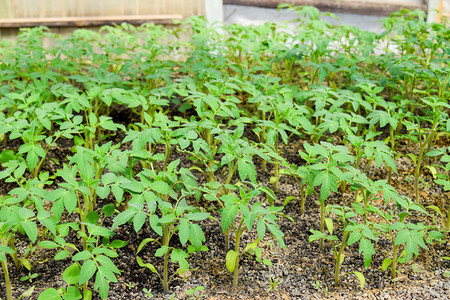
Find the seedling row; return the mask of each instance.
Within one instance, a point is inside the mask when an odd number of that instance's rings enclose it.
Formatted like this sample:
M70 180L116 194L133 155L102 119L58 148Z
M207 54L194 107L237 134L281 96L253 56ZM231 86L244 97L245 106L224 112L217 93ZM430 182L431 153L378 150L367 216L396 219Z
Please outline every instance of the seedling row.
M271 237L282 247L286 247L279 221L288 220L296 227L293 217L283 211L287 205L294 205L300 214L317 212L318 227L308 229L309 240L334 261L333 276L336 287L348 276L354 276L363 290L366 281L364 271L371 267L374 255L386 255L378 272L388 272L393 280L399 275L399 265L408 264L429 248L447 243L450 220L448 193L450 186L449 117L449 79L450 31L447 24L427 24L423 12L399 11L384 20L384 33L376 34L345 25L330 25L315 8L283 5L279 8L293 10L299 18L292 25L267 23L261 26L223 25L208 26L204 18L190 18L173 30L156 25L102 27L99 32L80 29L64 39L42 27L22 30L14 42L3 40L0 47L1 64L0 137L1 141L0 256L4 278L4 296L12 300L15 288L9 275L12 268L25 275L22 284L33 282L33 254L43 251L66 266L61 276L65 285L39 290L39 299L107 299L111 283L116 283L122 274L116 263L119 250L129 243L114 236L125 226L132 226L136 234L149 225L154 235L142 239L134 248L138 265L160 280L161 286L151 288L169 293L173 279L197 271L188 264L192 253L209 251L202 226L205 220L215 222L223 235L226 269L233 275L229 285L239 286L240 263L244 255L271 266L270 251L260 243ZM399 161L409 162L411 188L408 193L397 188ZM349 249L363 260L363 266L353 266L351 272L340 272ZM422 195L430 185L439 187L444 201L432 204ZM285 180L294 181L298 192L283 191ZM387 241L387 251L376 253L379 240ZM155 249L151 262L143 258L142 252ZM286 148L296 146L295 159L286 156ZM347 195L348 201L329 201L337 195ZM26 241L28 246L18 251L17 241ZM380 170L376 176L367 171L371 168ZM33 295L34 286L21 296ZM189 293L199 296L202 288ZM280 284L269 279L273 288Z

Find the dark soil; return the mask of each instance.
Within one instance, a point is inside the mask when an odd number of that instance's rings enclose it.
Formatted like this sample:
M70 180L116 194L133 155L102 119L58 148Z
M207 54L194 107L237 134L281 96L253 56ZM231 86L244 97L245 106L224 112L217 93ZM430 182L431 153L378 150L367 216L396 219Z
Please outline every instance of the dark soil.
M318 242L309 243L310 229L320 229L319 209L313 197L308 197L305 214L301 215L299 203L291 201L283 211L292 218L293 222L286 219L281 220L280 226L285 235L286 248L281 248L273 237L267 235L260 245L263 249L263 258L271 259L273 266L267 266L258 262L252 257L244 257L241 262L239 286L232 288L232 276L225 267L225 244L220 225L208 219L200 224L206 237L206 245L210 251L192 254L189 259L190 267L196 270L174 277L169 294L164 294L159 279L147 269L141 268L136 261L136 250L143 238L157 237L147 223L137 234L131 224L119 227L114 238L129 241L127 246L117 250L119 257L113 261L122 272L117 283L110 283L109 299L149 299L142 289L150 289L155 299L188 299L187 290L200 286L204 287L197 299L414 299L450 299L450 280L444 276L444 272L450 270L450 262L441 257L450 256L448 241L428 246L428 250L421 250L419 257L406 264L399 264L399 275L395 280L391 280L389 272L381 270L383 259L391 254L390 241L380 239L376 245L376 254L370 267L365 270L363 256L359 253L357 244L348 247L341 274L353 271L363 272L367 283L362 291L354 276L347 275L338 287L334 287L334 258L329 244L325 244L325 250L320 252ZM27 289L34 287L34 291L29 299L37 299L40 292L49 287L59 288L65 285L62 276L64 269L71 264L69 259L58 261L53 259L55 251L35 247L33 253L24 253L30 249L29 239L19 234L17 243L20 256L28 258L32 264L31 272L39 275L33 280L20 281L20 277L28 275L28 270L17 270L8 259L14 295L16 299ZM393 174L393 186L402 194L413 198L413 166L407 158L402 157L397 160L398 174ZM445 212L449 201L442 188L433 182L432 175L424 171L422 178L429 186L422 185L422 199L424 205L435 205ZM294 178L282 177L278 195L278 206L289 196L301 197L299 188ZM50 152L48 156L64 163L71 154L71 141L62 141ZM284 155L290 163L303 164L297 152L301 147L301 139L294 139L284 150ZM149 262L162 269L162 259L152 256L157 246L149 244L138 254L145 262ZM110 115L118 122L129 123L135 117L130 110L116 111ZM327 203L348 204L352 198L350 194L333 193ZM373 165L368 168L368 176L373 179L386 178L387 170ZM258 165L258 179L267 186L273 167L269 164L266 172ZM444 221L433 215L424 220L423 215L410 221L442 225ZM15 186L1 181L0 194L6 194ZM256 240L256 231L243 236L243 243ZM49 160L45 168L52 173L60 166ZM396 150L404 153L417 150L406 144ZM6 299L4 281L0 280L1 298ZM387 209L396 210L393 204L376 203ZM2 149L16 149L17 145L13 141ZM112 226L112 217L103 221L106 227ZM270 291L270 279L280 283ZM180 242L174 237L173 245ZM171 266L170 273L174 273L175 267ZM94 298L99 299L98 294L94 291ZM183 163L188 164L189 160L183 159ZM111 200L107 199L99 207ZM192 205L202 205L193 201ZM444 144L449 141L440 140Z

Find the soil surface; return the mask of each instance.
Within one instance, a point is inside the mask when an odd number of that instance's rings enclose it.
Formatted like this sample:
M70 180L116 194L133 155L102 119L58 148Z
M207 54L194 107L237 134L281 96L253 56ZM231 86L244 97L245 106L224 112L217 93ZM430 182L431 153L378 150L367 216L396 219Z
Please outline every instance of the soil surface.
M122 272L118 277L118 282L110 284L109 299L151 299L150 293L146 294L144 289L151 290L154 299L450 299L450 280L443 275L450 269L450 261L441 258L450 255L448 239L443 243L428 245L428 250L421 250L419 256L408 263L399 265L399 275L392 281L388 271L381 271L382 260L390 254L392 246L389 241L380 239L375 245L376 253L369 268L364 269L364 260L358 249L358 243L346 248L341 274L354 271L361 271L367 280L363 290L353 275L346 275L338 287L334 287L334 260L330 244L325 244L325 250L320 251L318 242L308 242L311 229L320 229L319 208L311 195L307 198L305 214L300 214L300 205L292 200L283 211L294 220L282 219L279 224L285 238L286 248L281 248L270 234L259 244L263 249L263 258L270 259L273 265L268 266L256 261L254 257L244 256L240 264L240 276L238 288L232 288L232 276L225 267L225 246L224 237L219 224L209 219L200 223L205 235L209 251L192 254L189 259L190 266L194 270L175 277L167 294L163 293L162 286L157 276L146 269L140 267L136 260L136 250L142 240L149 237L158 238L147 223L138 234L131 224L118 227L114 238L128 241L128 245L117 250L119 257L113 261ZM54 251L37 247L31 256L28 238L19 234L17 244L21 256L29 259L32 264L31 273L37 273L37 278L21 281L21 277L29 275L28 270L18 270L8 261L14 296L16 300L24 291L35 287L29 299L36 299L41 291L49 287L59 288L65 285L61 274L70 263L69 259L58 261L53 259ZM422 200L424 205L435 205L445 212L449 201L443 189L433 182L431 173L425 171L422 175ZM398 173L393 175L393 185L399 193L413 198L413 167L409 159L400 156L396 161ZM281 205L287 196L300 197L300 190L294 178L283 176L277 194L277 204ZM284 150L284 155L290 163L302 163L297 151L302 148L303 141L294 138ZM51 150L48 156L64 162L71 154L71 141L61 141L56 149ZM162 269L162 259L152 256L157 246L149 244L139 253L144 262L149 262ZM264 173L260 162L256 160L259 181L268 187L273 168L269 163ZM326 203L349 204L352 199L350 194L333 193ZM387 170L370 165L367 174L372 179L386 178ZM424 219L422 214L410 222L421 222L443 226L444 220L434 215ZM398 150L402 154L418 150L412 145L403 144ZM0 194L5 194L15 186L1 181ZM256 230L243 236L243 243L256 240ZM187 291L200 286L205 287L194 298ZM126 117L122 111L112 112L126 123L133 117ZM44 168L52 172L60 166L50 161ZM1 298L6 299L4 281L0 280ZM379 203L386 210L396 210L393 204L387 205ZM3 148L15 149L19 146L13 142ZM112 218L103 220L106 227L112 225ZM107 198L99 207L114 200ZM94 292L94 299L100 299L98 294ZM189 160L183 159L183 164L189 164ZM204 205L193 201L192 205ZM76 218L74 213L67 218ZM172 243L176 244L178 240L173 238ZM175 272L172 265L169 273ZM449 141L439 141L445 145ZM271 287L270 281L277 283ZM175 152L173 159L178 158ZM121 140L120 134L116 139Z

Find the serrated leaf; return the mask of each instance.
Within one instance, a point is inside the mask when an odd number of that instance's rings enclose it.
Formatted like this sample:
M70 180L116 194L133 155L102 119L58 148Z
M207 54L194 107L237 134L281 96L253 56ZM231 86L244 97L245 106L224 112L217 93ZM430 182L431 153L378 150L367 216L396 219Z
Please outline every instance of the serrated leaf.
M197 251L201 249L202 245L202 242L206 241L201 227L197 224L190 224L190 234L189 239L191 243L195 248Z
M222 231L225 232L231 225L233 223L236 216L239 210L238 206L236 205L231 205L222 210L221 215L222 218L221 223Z
M38 230L37 225L32 221L27 221L29 220L21 222L21 225L27 235L33 243L35 243L38 235Z
M83 284L91 279L95 273L97 269L97 268L94 261L90 260L88 260L84 262L80 270L79 280L79 284Z
M261 241L264 238L266 230L266 226L264 221L263 219L259 219L257 222L257 231L258 237Z
M180 249L174 249L171 254L171 261L175 263L178 262L178 263L183 270L189 270L189 265L186 259L187 258L189 257L189 254Z
M147 213L143 212L140 212L136 214L133 219L133 225L135 232L139 232L144 224L146 220L147 216Z
M181 219L178 228L179 233L178 233L180 241L183 246L186 244L189 239L190 233L190 224L185 219Z

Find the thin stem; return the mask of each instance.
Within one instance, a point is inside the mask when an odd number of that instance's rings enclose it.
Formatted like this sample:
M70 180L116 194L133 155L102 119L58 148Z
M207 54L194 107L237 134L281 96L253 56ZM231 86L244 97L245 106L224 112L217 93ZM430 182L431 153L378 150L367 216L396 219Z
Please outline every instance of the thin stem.
M445 229L448 233L450 229L450 200L448 204L447 220L446 227Z
M340 271L341 261L341 257L344 249L346 245L347 240L349 233L348 231L344 231L344 233L343 237L339 251L336 255L336 260L335 279L335 285L336 287L339 285L340 281L339 275Z
M322 202L321 200L320 205L320 229L321 233L324 233L325 217L325 208L324 201ZM320 240L320 249L322 252L324 245L324 240L322 237Z
M11 284L6 260L2 261L1 262L5 280L5 286L7 294L7 298L8 300L12 300L13 299L12 297Z
M394 279L396 274L397 258L397 254L398 248L399 246L394 244L393 248L394 252L393 253L393 257L391 271L391 278Z
M13 259L15 265L18 270L20 270L22 266L20 262L18 257L16 248L15 243L15 237L12 233L12 235L10 235L9 240L8 242L11 248L11 249L15 252L11 254L11 256Z
M239 274L239 263L241 255L239 253L239 249L240 239L242 232L243 218L242 218L237 229L235 233L236 233L235 251L238 255L236 259L233 278L233 283L234 287L237 287L238 280Z

